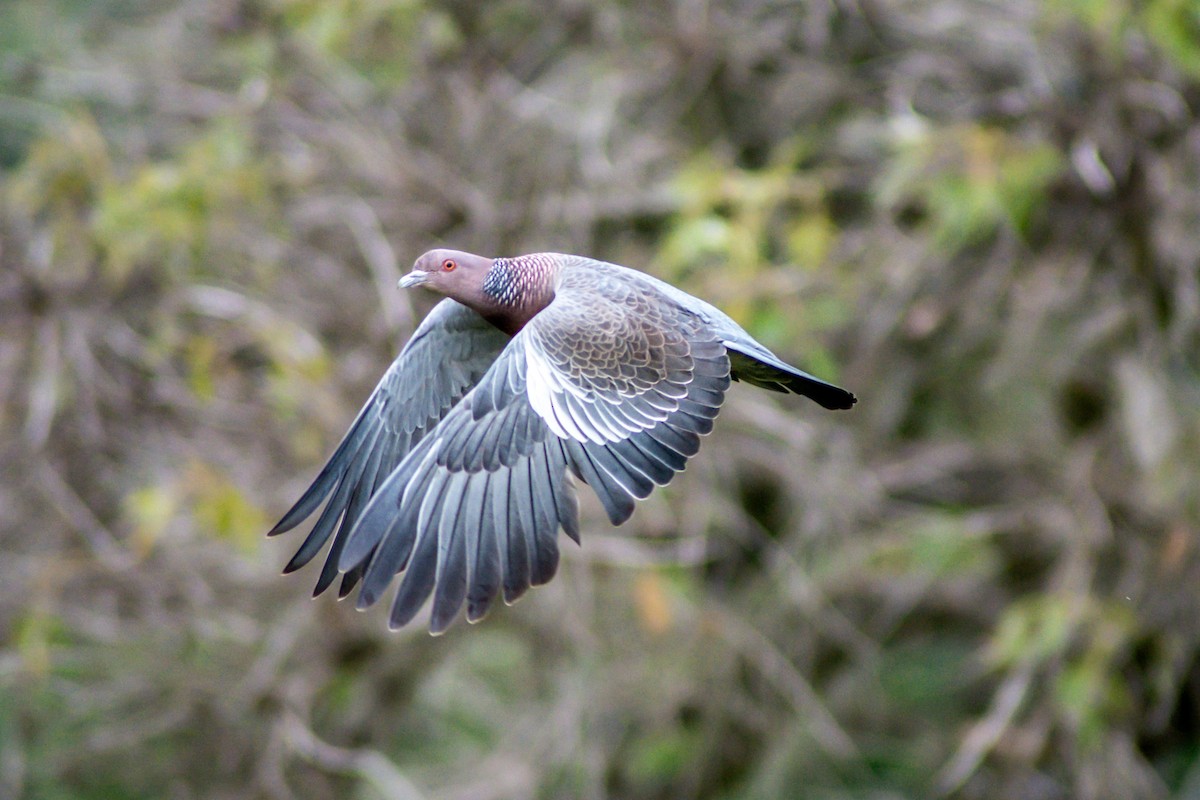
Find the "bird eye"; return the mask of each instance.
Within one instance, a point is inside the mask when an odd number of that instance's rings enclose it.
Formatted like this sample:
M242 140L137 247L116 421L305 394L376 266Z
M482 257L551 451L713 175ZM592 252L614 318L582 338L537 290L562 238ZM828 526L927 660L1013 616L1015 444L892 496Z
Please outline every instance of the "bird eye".
M443 261L442 266L443 271L452 271L457 267L456 261L449 259Z

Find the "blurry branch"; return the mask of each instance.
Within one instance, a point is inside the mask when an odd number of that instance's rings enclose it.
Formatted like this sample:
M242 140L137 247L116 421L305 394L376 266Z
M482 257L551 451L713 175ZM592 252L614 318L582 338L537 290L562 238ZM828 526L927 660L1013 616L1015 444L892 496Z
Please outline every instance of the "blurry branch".
M1100 155L1096 142L1089 138L1082 138L1072 147L1070 155L1072 165L1075 169L1076 173L1092 193L1098 196L1105 197L1110 196L1116 187L1115 179Z
M994 695L992 704L985 716L972 726L964 737L956 753L939 772L934 784L939 796L944 797L960 789L967 781L1009 728L1028 693L1035 671L1035 661L1031 659L1015 670L1009 673Z
M306 200L298 210L298 217L307 222L336 220L345 224L353 236L364 261L371 273L389 329L394 330L402 324L412 325L412 320L398 318L408 315L408 304L395 302L396 285L401 273L400 263L395 251L383 230L383 226L374 208L361 197L326 195Z
M958 442L950 444L924 447L907 451L875 468L874 477L889 494L901 494L919 487L927 486L970 467L977 463L979 455L976 449L966 442Z
M312 612L312 604L298 603L293 606L267 630L261 653L249 667L237 690L237 694L251 702L253 698L265 695L279 680L288 658L293 652L300 639L308 630Z
M284 742L290 751L320 768L329 771L358 777L378 793L379 797L389 800L422 800L425 796L396 766L393 762L377 751L368 749L351 750L334 746L322 740L295 713L286 714L281 723Z
M412 146L404 155L411 165L410 171L423 190L436 194L453 207L461 208L466 212L474 228L493 233L498 223L498 216L496 212L496 200L453 165L451 161L430 150Z
M85 748L92 754L115 753L143 748L150 740L177 730L186 725L192 716L193 706L186 696L179 696L148 706L143 704L138 712L110 715L110 722L93 730L84 742ZM149 708L155 709L157 713L141 713ZM141 688L135 685L131 693L136 692Z
M879 643L868 634L832 602L820 584L788 549L763 532L763 538L772 555L772 575L778 578L782 593L798 608L806 614L811 624L831 633L849 648L859 662L877 661L881 650Z
M590 225L612 220L627 220L631 218L664 216L677 210L680 203L674 192L664 186L652 186L642 190L631 191L627 187L608 193L597 193L591 190L568 190L561 193L548 195L538 206L538 215L544 219L558 219L571 227ZM641 265L633 265L653 273L657 272L651 263Z
M116 535L100 521L87 504L63 478L52 464L44 458L37 458L38 484L59 512L76 530L87 544L93 555L108 568L115 571L129 568L136 559L120 544Z
M771 683L786 696L801 719L811 730L815 739L826 752L841 760L858 759L862 756L853 740L825 705L812 685L777 646L774 642L742 618L713 609L720 622L719 632Z
M506 798L526 796L533 791L535 774L529 766L523 763L519 756L510 752L500 752L479 764L477 771L482 777L446 793L458 800L502 800Z
M184 297L195 312L217 319L228 320L242 320L250 330L260 330L265 327L274 327L288 332L290 346L306 357L323 351L319 340L305 327L277 311L273 306L228 288L202 284L194 284L185 290Z
M37 363L30 381L27 416L25 426L25 438L36 450L46 443L58 404L58 383L60 379L60 341L58 322L51 317L41 321L37 328L37 342L34 350Z
M241 99L237 94L213 89L192 83L169 82L157 85L157 108L163 113L186 117L214 118L237 111L242 104Z
M585 531L584 536L588 546L580 548L570 547L565 548L564 555L574 561L585 564L641 569L663 566L695 566L703 563L706 557L706 542L701 538L681 538L667 542L649 542L624 535Z
M813 436L813 429L811 425L798 423L794 414L786 411L772 397L750 392L738 392L736 402L731 403L726 411L727 415L735 418L738 423L757 433L768 434L775 443L784 445L798 452L806 452Z
M860 662L875 661L881 651L878 643L833 603L819 580L796 558L789 542L775 537L732 495L725 493L712 493L707 500L715 506L710 513L712 517L736 523L728 526L730 532L744 531L742 538L764 548L769 555L768 563L771 576L792 607L801 611L814 628L831 635L850 650ZM804 426L792 424L784 428L771 427L772 416L783 416L778 408L769 402L747 405L757 414L761 411L766 424L765 428L786 437L793 446L793 457L799 460L811 438L811 431ZM744 404L740 402L732 406L739 422L750 425L754 417L746 417L738 407ZM763 458L761 463L769 463L769 458Z
M0 753L0 793L7 797L22 797L29 765L28 760L18 743L10 739L8 744Z
M401 271L396 254L383 230L378 214L366 201L358 197L351 197L344 209L345 219L354 235L362 255L370 270L380 297L380 301L389 329L394 330L401 321L398 315L409 316L409 304L394 302ZM415 326L411 319L404 319L404 323L410 328Z

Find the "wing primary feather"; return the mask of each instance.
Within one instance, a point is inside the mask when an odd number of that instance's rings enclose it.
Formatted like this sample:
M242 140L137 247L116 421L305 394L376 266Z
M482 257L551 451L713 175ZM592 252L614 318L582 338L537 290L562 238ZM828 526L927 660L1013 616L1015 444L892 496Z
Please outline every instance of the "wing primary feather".
M467 592L468 578L466 535L463 519L469 499L467 493L471 476L466 473L455 473L449 479L450 485L442 505L442 514L437 528L438 546L438 557L436 569L436 579L430 625L430 632L435 635L443 633L451 623L461 607Z
M437 536L430 533L420 538L413 553L408 569L405 573L393 602L389 616L389 629L396 630L409 623L420 609L432 590L436 579L436 565L438 549Z
M470 473L463 495L463 506L460 512L459 525L464 534L465 553L464 564L467 570L468 590L473 581L476 569L476 556L479 551L481 530L487 497L490 473Z
M559 555L556 540L559 515L553 484L547 470L544 450L526 461L526 468L529 472L530 504L532 508L534 521L532 532L533 545L530 581L532 586L543 585L552 579L557 570Z
M371 452L366 458L357 459L352 457L344 465L332 495L312 529L300 547L284 569L285 575L304 566L318 553L330 536L339 518L345 518L348 501L356 491L360 480L370 458L376 452L380 438L376 435ZM269 535L289 529L291 527L273 530ZM377 433L378 423L371 426L370 430Z
M512 604L530 587L530 549L526 532L531 528L531 513L527 506L529 496L528 473L525 467L526 458L509 468L509 497L507 529L507 548L503 590L504 603Z
M334 497L325 507L302 544L283 569L283 574L289 574L308 564L320 550L328 539L337 521L342 515L341 503L335 503L341 493L341 486L346 484L339 484L338 489L335 493Z
M425 481L425 475L419 475L416 480L435 484L422 495L410 498L412 502L403 504L399 512L391 519L372 555L363 579L357 606L361 610L375 603L396 573L408 566L411 570L410 558L415 558L415 550L428 535L437 540L428 530L428 521L439 505L446 488L446 482ZM426 467L430 474L436 469L430 460Z
M362 610L375 604L396 572L398 565L407 561L411 556L411 550L416 540L415 534L404 518L397 516L390 520L377 545L370 550L365 560L354 565L351 571L361 568L362 574L360 592L355 604L357 609Z
M530 408L527 412L519 415L519 434L514 440L515 452L525 455L529 454L532 449L528 443L541 441L549 432L547 423Z
M507 420L507 424L502 425L496 424L500 429L497 440L497 457L501 453L506 452L511 454L518 452L517 440L523 435L522 429L525 427L521 418Z
M479 516L478 540L473 563L467 600L467 620L472 623L477 622L487 614L500 590L502 569L498 536L495 523L497 511L502 501L493 490L493 478L498 486L500 480L490 472L482 476L483 485L480 491L483 498Z
M700 436L695 432L677 427L670 422L663 422L651 429L648 433L658 441L687 457L693 456L700 450Z
M499 558L500 570L501 590L509 572L509 563L511 559L509 544L510 526L515 512L511 506L512 481L511 468L506 468L494 475L496 498L492 507L493 525L497 539L497 550Z
M353 462L352 450L356 449L369 430L374 428L377 420L364 431L363 427L379 391L378 387L368 400L360 414L315 479L297 501L268 533L267 536L274 536L292 529L311 514L345 474Z
M592 458L594 464L610 476L637 499L643 499L648 496L654 487L654 482L645 475L624 460L611 446L595 446L585 443L584 448Z
M558 513L558 525L577 545L581 544L577 495L573 481L567 473L568 463L563 441L559 439L552 439L546 443L547 455L546 459L548 476L551 480Z
M342 517L338 530L324 562L313 592L314 597L323 593L334 581L338 574L338 565L341 553L355 524L368 504L376 488L377 473L387 445L383 439L377 438L361 478L356 484Z
M687 460L685 456L660 442L649 432L631 437L629 441L648 458L652 459L673 473L680 472L685 468Z
M415 492L422 493L427 487L430 476L436 441L427 437L396 467L372 498L349 536L338 561L340 571L347 571L365 559L377 546L403 509L404 501Z
M338 559L338 568L343 572L348 571L364 561L375 552L377 546L385 536L396 519L397 511L397 498L403 487L396 481L388 481L374 496L348 536Z
M349 480L342 480L303 543L284 568L283 573L288 574L304 566L312 560L328 540L338 522L344 515L347 504L347 497L351 492L353 485Z
M482 469L486 459L499 457L493 448L487 448L487 440L493 436L493 429L498 426L494 425L476 425L469 435L464 439L460 454L457 459L459 469L465 469L472 472Z
M366 569L367 562L363 561L350 570L342 574L342 579L338 589L338 601L342 600L349 596L362 577Z
M444 504L451 481L444 479L438 481L435 476L432 487L420 500L420 510L417 517L416 538L389 616L389 626L395 629L407 624L419 610L434 589L438 579L440 556L442 547L439 529L444 512ZM375 564L373 560L364 579L364 592L374 576ZM383 586L395 573L395 569L388 569ZM437 470L431 463L430 470ZM382 567L379 574L385 574Z
M635 500L631 492L605 471L596 466L588 452L580 443L572 441L563 441L572 465L582 480L590 486L599 500L612 524L619 525L628 520L635 508Z
M674 475L674 471L643 451L638 445L634 437L617 442L611 443L608 447L609 451L620 457L630 467L640 472L655 484L661 486L667 484Z

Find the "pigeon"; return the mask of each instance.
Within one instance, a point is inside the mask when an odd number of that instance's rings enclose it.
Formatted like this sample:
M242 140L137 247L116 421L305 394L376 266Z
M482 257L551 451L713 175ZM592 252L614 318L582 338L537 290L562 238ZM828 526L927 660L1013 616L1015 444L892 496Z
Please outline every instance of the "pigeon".
M550 581L558 568L558 530L580 543L576 480L588 484L614 526L627 521L638 501L682 471L711 429L732 380L805 396L827 409L850 409L856 396L785 363L719 309L647 274L592 258L556 253L490 258L445 248L426 252L399 282L401 288L420 287L445 295L416 329L314 481L268 535L290 531L326 503L311 530L283 571L288 574L310 562L333 537L313 594L320 595L340 576L339 599L359 585L358 609L373 606L396 576L403 574L391 606L388 626L394 630L410 622L432 596L428 630L435 635L445 631L464 607L468 622L480 621L500 598L511 605L530 588Z

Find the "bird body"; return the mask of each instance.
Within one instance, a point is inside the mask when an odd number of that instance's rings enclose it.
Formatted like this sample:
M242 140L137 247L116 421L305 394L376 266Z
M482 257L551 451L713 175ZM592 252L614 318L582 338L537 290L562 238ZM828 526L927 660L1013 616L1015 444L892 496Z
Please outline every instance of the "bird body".
M646 274L584 257L552 253L492 259L452 250L434 250L422 256L400 286L422 286L447 295L418 327L312 485L271 531L272 536L295 527L329 498L314 527L284 572L304 566L334 537L314 594L324 591L342 571L341 597L361 582L358 607L372 606L395 575L404 573L388 622L394 628L408 623L432 594L431 632L443 632L466 603L469 622L483 618L498 596L511 603L532 585L548 582L558 566L557 531L580 541L574 478L589 484L614 525L626 521L639 500L681 471L711 428L732 379L808 396L827 408L850 408L855 396L784 363L718 309Z

